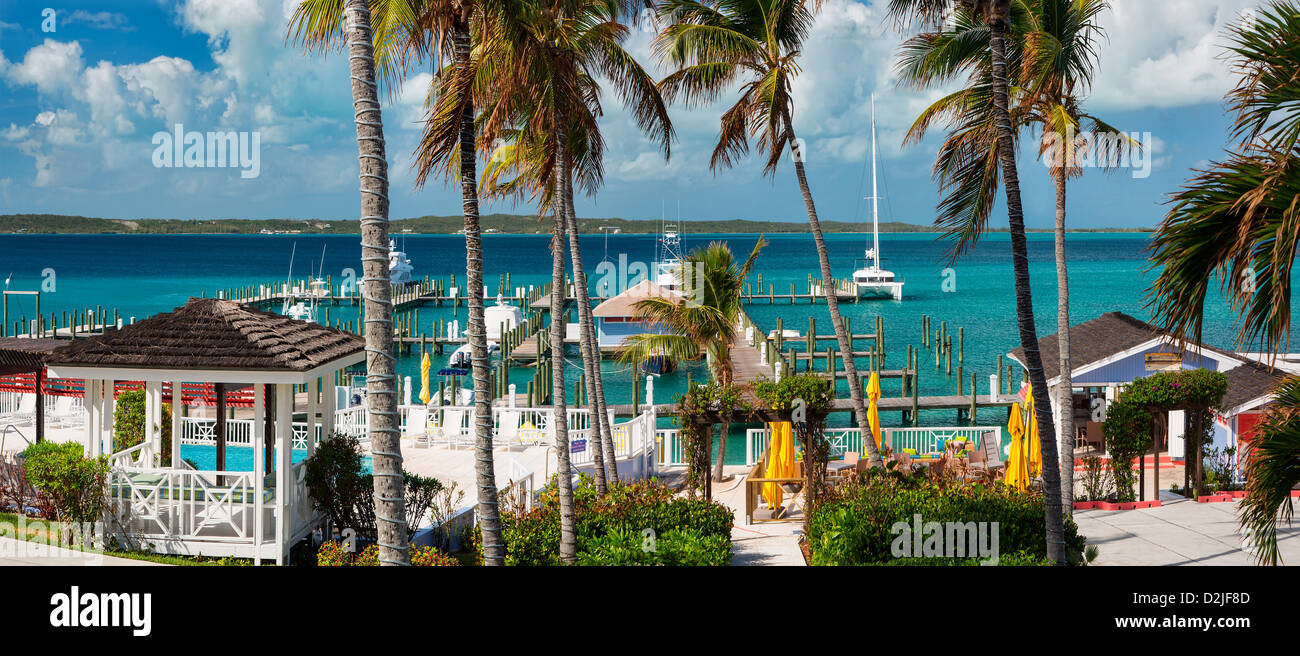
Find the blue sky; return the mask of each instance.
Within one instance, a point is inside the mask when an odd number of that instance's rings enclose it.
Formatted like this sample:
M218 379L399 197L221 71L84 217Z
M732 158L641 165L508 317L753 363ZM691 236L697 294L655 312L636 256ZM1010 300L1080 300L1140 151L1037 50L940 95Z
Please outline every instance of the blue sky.
M358 210L356 150L345 64L341 56L311 57L285 42L285 21L296 3L291 0L147 0L103 2L0 0L0 213L37 212L125 218L351 218ZM1190 175L1188 171L1222 155L1227 123L1220 100L1234 81L1222 54L1222 27L1255 3L1250 0L1113 0L1097 80L1086 106L1121 129L1152 135L1150 177L1090 171L1070 188L1070 224L1077 227L1138 227L1155 225L1164 213L1164 200ZM881 219L929 223L939 196L930 175L936 139L902 149L901 136L918 112L941 92L899 89L891 73L896 46L905 37L884 20L879 1L827 0L802 57L804 70L796 82L796 129L806 143L810 182L822 219L869 221L869 195L870 95L877 94L882 183ZM722 106L671 109L678 136L669 163L633 127L614 94L605 93L606 185L596 198L578 199L581 216L659 218L661 203L686 218L804 220L803 205L788 161L773 178L764 178L756 156L716 175L707 169ZM414 69L403 88L394 89L384 116L392 176L392 217L460 212L459 189L434 180L422 191L413 191L410 164L429 73ZM260 174L246 180L238 170L155 167L155 135L180 123L185 130L257 132L260 140ZM1050 227L1055 199L1044 166L1023 156L1020 169L1029 226ZM650 67L649 33L634 30L626 46ZM483 211L528 212L527 205L488 204ZM41 13L47 6L55 11L54 32ZM991 223L1006 226L1004 212Z

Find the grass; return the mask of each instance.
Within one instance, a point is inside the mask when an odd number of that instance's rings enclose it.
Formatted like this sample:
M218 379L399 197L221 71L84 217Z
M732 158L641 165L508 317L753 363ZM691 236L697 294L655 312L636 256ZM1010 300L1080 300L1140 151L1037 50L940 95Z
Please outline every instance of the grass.
M251 565L250 559L224 557L186 556L163 554L141 551L127 551L115 549L87 550L88 552L119 558L144 561L177 566L228 566ZM0 524L7 524L17 529L21 522L25 522L22 533L14 536L15 539L43 544L58 544L62 523L52 520L46 520L27 517L11 513L0 512Z

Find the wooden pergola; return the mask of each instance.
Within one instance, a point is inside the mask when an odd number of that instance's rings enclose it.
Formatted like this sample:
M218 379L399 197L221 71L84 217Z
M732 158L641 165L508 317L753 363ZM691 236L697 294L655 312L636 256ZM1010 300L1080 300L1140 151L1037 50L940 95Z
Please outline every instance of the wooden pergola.
M0 337L0 376L30 373L34 374L35 414L35 438L37 442L44 441L44 413L43 382L45 375L45 360L59 349L65 346L69 342L53 339Z
M162 536L144 535L158 547L176 552L264 557L264 504L271 496L276 519L290 518L289 504L305 500L291 499L293 426L296 386L306 386L306 450L313 453L319 413L326 433L333 427L334 372L364 360L364 341L354 334L221 300L193 298L184 306L99 336L73 342L50 357L50 376L84 379L86 412L85 450L88 456L114 455L110 466L127 474L119 479L135 493L136 482L149 477L167 477L169 488L163 492L147 489L141 493L151 505L145 514L158 514L160 502L197 496L202 484L205 501L227 492L232 480L244 481L238 503L255 510L249 552L230 548L229 536L220 536L225 546L212 548L198 529L189 536L166 517L152 518ZM160 462L163 388L168 382L174 392L185 382L217 383L219 397L226 386L253 386L252 446L254 459L253 476L238 471L226 476L223 457L213 471L193 471L181 461L181 399L174 393L170 419L173 438L170 462ZM114 381L144 381L146 425L145 443L113 454ZM286 520L274 522L275 559L282 563L301 528ZM262 474L269 469L275 476L270 486ZM224 440L218 438L218 454L225 450ZM274 448L274 463L266 460Z

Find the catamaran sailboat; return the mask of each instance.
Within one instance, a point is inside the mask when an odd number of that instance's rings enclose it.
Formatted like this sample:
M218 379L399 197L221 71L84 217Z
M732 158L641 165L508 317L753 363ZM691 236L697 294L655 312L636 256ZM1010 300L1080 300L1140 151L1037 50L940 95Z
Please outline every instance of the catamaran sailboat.
M865 258L858 260L859 268L854 271L853 278L859 297L891 297L896 300L902 300L902 289L904 282L896 277L893 272L883 269L880 265L880 250L878 226L878 201L879 195L877 189L875 106L873 93L872 100L872 197L873 247L865 251Z

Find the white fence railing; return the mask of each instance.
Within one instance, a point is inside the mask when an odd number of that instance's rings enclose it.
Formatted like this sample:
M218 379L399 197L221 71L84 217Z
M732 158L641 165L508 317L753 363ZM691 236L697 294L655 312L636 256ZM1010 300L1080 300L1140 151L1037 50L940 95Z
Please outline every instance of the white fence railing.
M970 427L930 427L896 428L886 427L882 429L882 442L888 444L895 454L909 448L918 454L942 452L944 443L953 440L972 440L978 448L984 439L994 439L1001 445L1001 426L975 426ZM834 457L850 452L863 453L861 429L854 428L829 428L824 432L830 444L830 453ZM765 427L746 430L746 464L755 464L761 456L770 439L769 431Z

